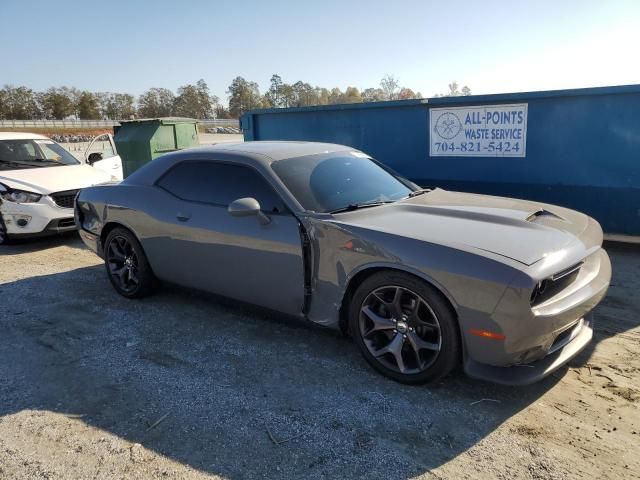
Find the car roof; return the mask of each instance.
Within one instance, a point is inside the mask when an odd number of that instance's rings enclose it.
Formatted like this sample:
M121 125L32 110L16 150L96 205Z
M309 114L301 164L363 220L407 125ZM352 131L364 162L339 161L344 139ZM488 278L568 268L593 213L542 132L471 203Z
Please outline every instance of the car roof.
M204 153L208 152L212 153L221 152L249 157L260 162L270 164L275 161L310 155L343 151L353 151L354 149L350 147L342 145L327 143L296 141L252 141L250 142L217 144L189 149L190 152L196 151Z
M32 133L24 132L0 132L0 140L13 140L36 139L48 139L48 137L41 135Z

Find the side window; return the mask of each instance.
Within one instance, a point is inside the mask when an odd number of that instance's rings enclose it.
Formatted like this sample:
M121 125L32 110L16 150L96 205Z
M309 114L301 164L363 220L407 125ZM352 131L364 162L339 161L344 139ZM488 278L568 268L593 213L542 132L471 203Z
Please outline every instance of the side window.
M263 211L269 213L280 213L285 211L284 204L267 182L259 173L248 167L205 161L186 161L177 165L168 172L158 181L157 185L183 200L226 206L238 198L253 197L259 202Z

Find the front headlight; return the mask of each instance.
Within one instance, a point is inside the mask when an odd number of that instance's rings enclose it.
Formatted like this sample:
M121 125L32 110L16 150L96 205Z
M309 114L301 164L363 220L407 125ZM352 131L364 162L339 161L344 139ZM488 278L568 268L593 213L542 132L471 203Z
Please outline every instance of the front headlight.
M37 202L41 199L42 195L30 192L18 190L8 190L6 191L0 191L0 196L5 200L16 203L33 203Z

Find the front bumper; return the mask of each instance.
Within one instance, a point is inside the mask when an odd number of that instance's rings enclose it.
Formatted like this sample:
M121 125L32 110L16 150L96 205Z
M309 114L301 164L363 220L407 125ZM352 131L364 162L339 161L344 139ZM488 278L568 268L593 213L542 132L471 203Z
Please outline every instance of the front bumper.
M521 308L528 302L529 291L516 288L508 288L499 304L491 316L475 322L474 327L500 334L502 338L496 339L482 338L465 333L465 370L470 376L511 385L520 385L534 382L549 374L571 359L587 345L593 336L593 316L591 312L606 295L611 278L611 264L608 256L602 248L587 256L576 279L563 290L541 304L531 307Z
M464 369L467 375L471 377L496 383L513 386L520 386L534 383L542 379L561 367L582 351L589 343L593 337L594 317L592 312L585 317L579 320L577 324L568 331L571 336L569 341L540 360L527 364L514 365L510 367L503 367L493 366L477 362L468 357L465 359Z
M57 234L75 230L74 213L73 209L69 208L63 208L55 205L48 197L44 197L40 202L20 204L6 201L0 203L0 212L1 220L7 234L11 238L18 238L33 237ZM20 225L20 220L26 221L26 225Z

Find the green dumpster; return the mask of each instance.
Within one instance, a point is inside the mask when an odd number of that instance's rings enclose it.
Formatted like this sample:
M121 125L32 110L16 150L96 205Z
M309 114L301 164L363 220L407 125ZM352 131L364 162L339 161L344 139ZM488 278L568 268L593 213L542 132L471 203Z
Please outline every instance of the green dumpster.
M174 151L199 145L197 125L197 121L193 119L183 118L166 117L162 118L141 119L126 121L122 121L120 126L114 128L114 139L118 153L122 159L124 177L128 176L143 165L163 154Z

